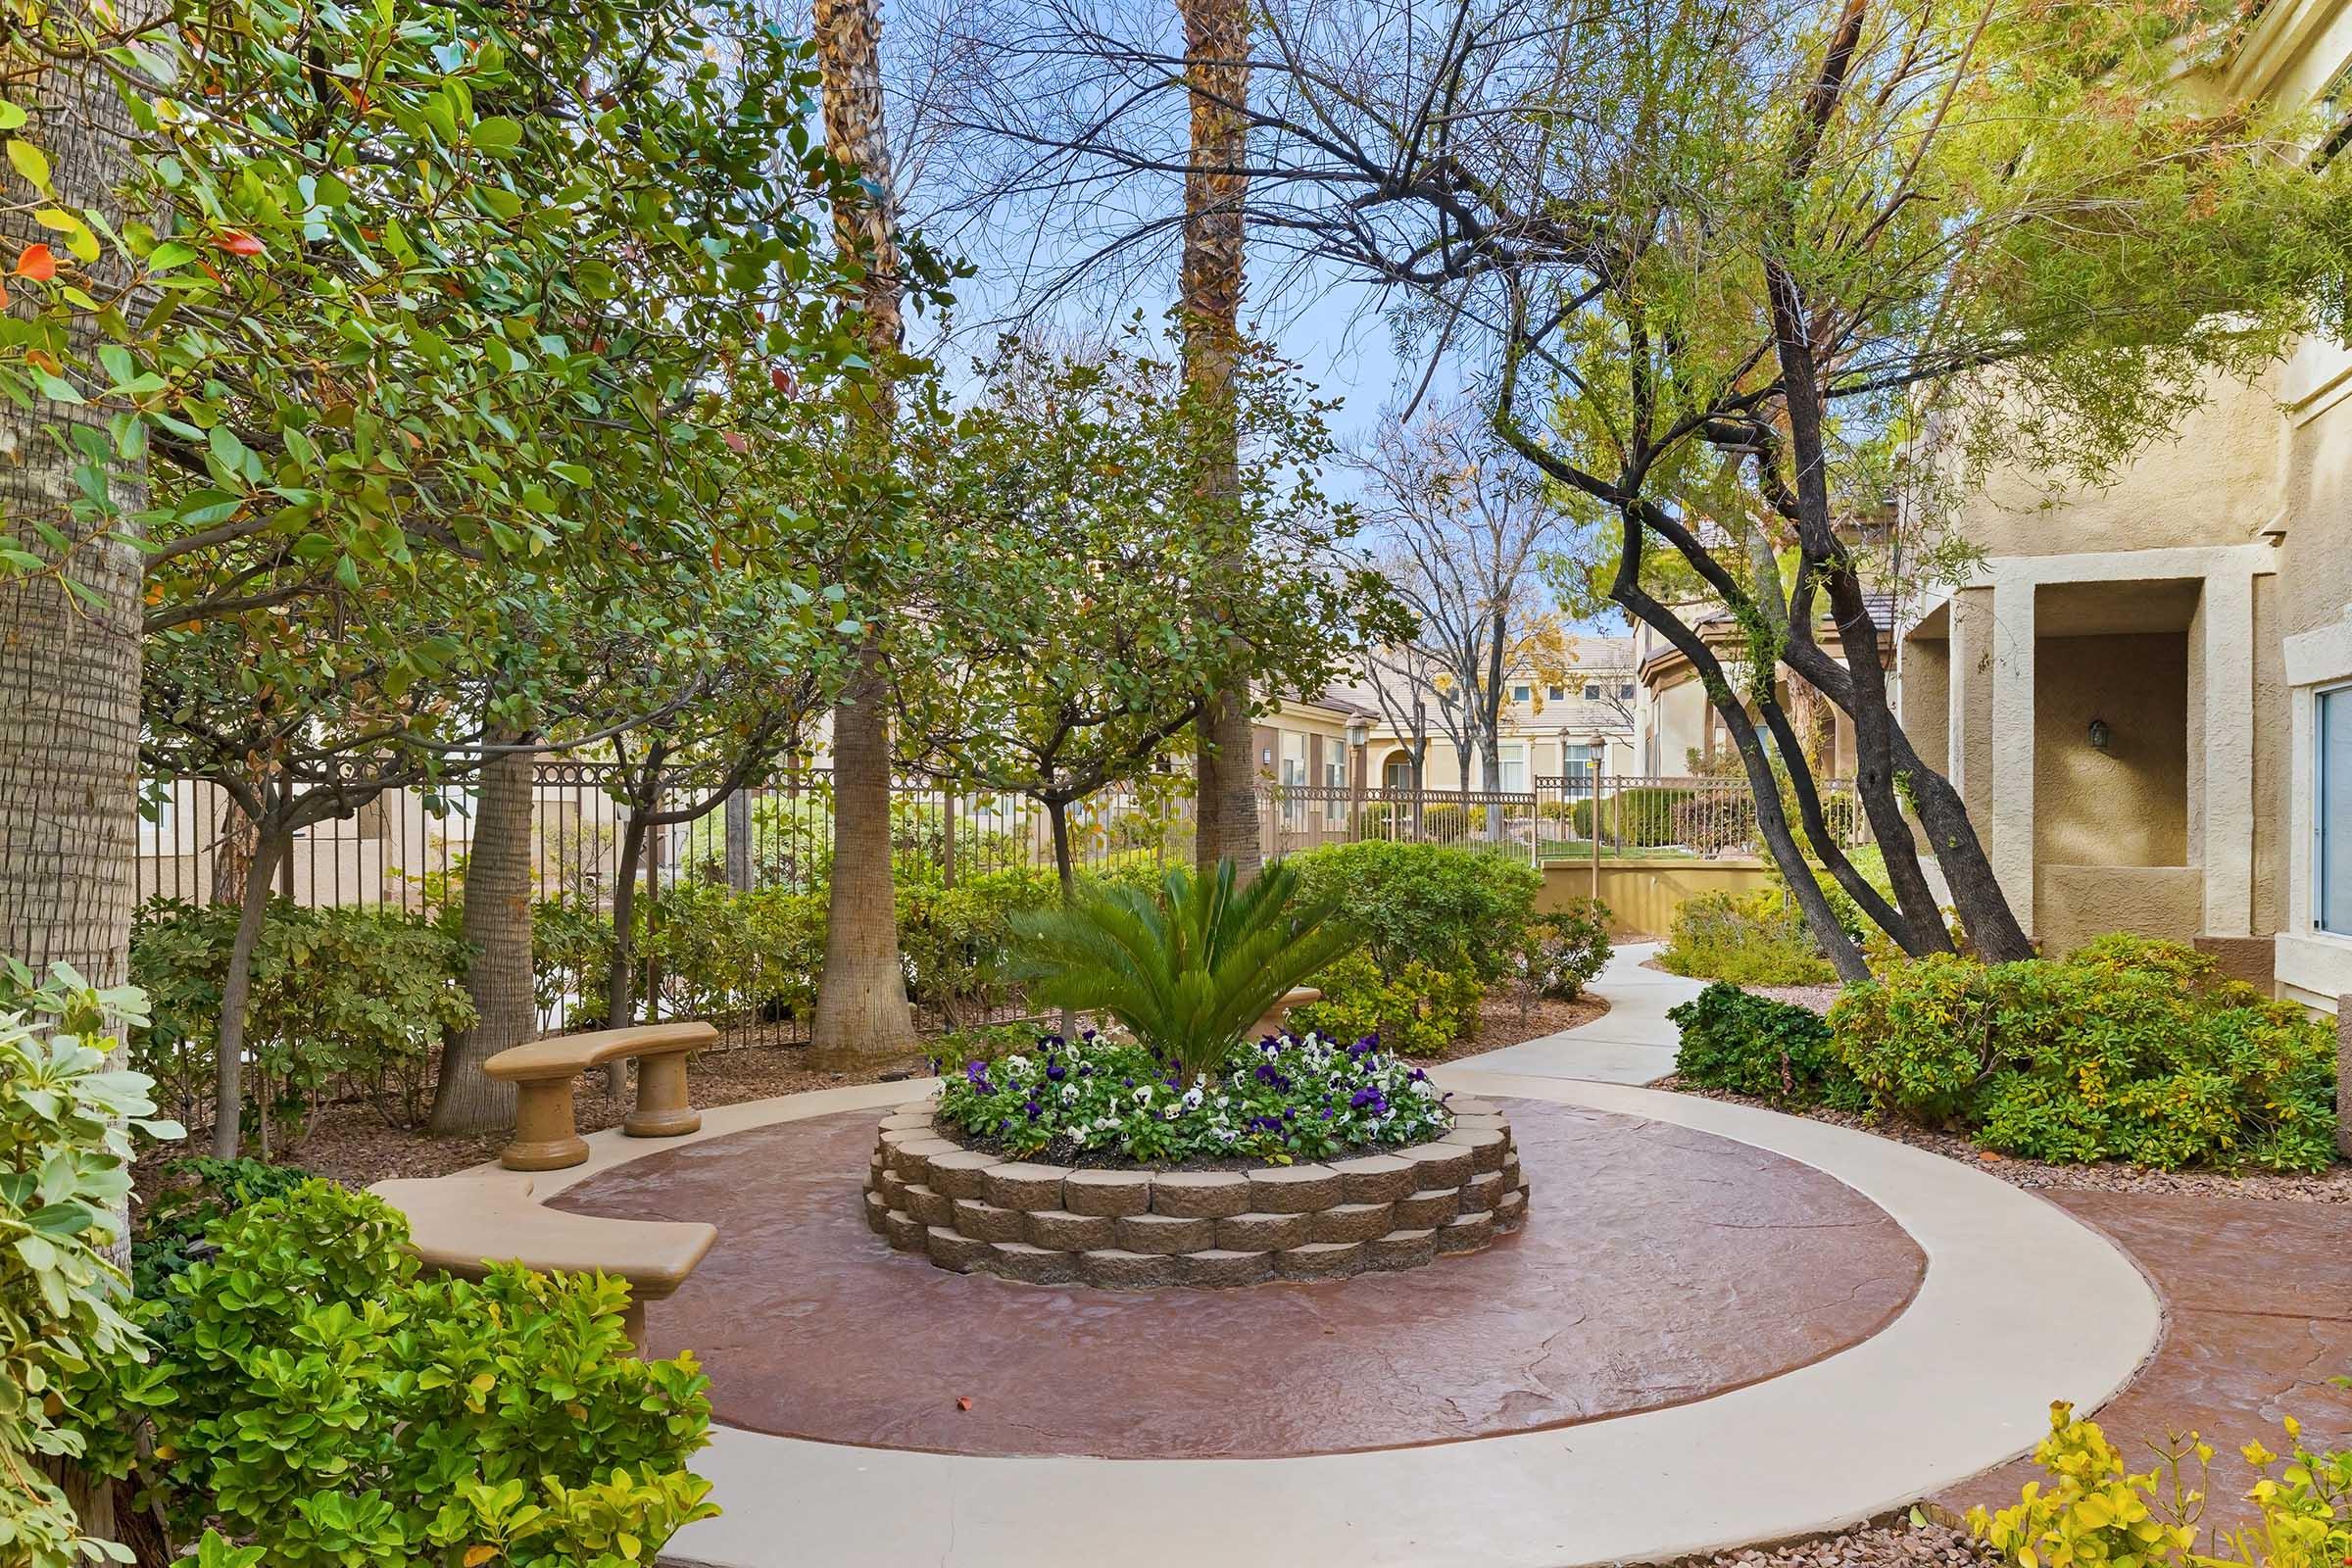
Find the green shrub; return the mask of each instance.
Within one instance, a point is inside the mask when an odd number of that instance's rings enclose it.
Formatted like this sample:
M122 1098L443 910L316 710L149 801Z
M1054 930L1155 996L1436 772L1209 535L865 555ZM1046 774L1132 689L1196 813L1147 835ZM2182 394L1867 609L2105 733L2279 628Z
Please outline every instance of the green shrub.
M207 1234L218 1252L173 1277L163 1305L178 1308L152 1366L121 1383L122 1410L152 1424L154 1469L169 1517L190 1534L207 1525L263 1545L271 1568L351 1568L490 1560L531 1568L645 1560L684 1523L710 1514L706 1483L682 1467L708 1438L707 1383L690 1355L648 1363L631 1354L621 1327L626 1283L590 1276L547 1276L504 1265L480 1282L419 1277L399 1213L371 1197L316 1180L220 1217ZM123 1432L113 1457L127 1463L131 1439Z
M246 1159L196 1158L173 1160L163 1170L168 1184L150 1200L143 1210L132 1245L132 1292L143 1302L161 1299L171 1281L195 1261L194 1250L214 1223L231 1212L267 1199L282 1197L310 1178L298 1167Z
M1893 963L1876 981L1850 988L1832 1012L1834 1047L1885 1110L1930 1124L1962 1126L1985 1147L2032 1158L2068 1163L2116 1158L2164 1169L2195 1165L2315 1171L2332 1159L2335 1122L2333 1034L2299 1008L2222 977L2216 961L2184 945L2117 934L2087 945L2064 960L2032 960L1989 967L1950 955Z
M1291 1009L1286 1023L1295 1033L1311 1031L1333 1041L1350 1043L1376 1034L1385 1050L1406 1056L1443 1056L1477 1030L1484 984L1475 972L1435 967L1414 958L1390 975L1366 953L1358 953L1321 970L1311 982L1323 992L1321 1001Z
M1607 842L1630 848L1654 848L1681 844L1676 808L1693 798L1693 791L1670 787L1645 786L1622 789L1600 803L1600 833ZM1593 801L1587 799L1575 801L1571 817L1575 837L1590 840L1593 835Z
M1573 1001L1607 962L1614 950L1608 931L1612 913L1606 904L1596 899L1571 899L1559 908L1534 917L1518 959L1522 981L1539 996Z
M252 1056L245 1076L252 1102L288 1131L297 1130L318 1094L340 1081L370 1092L390 1119L412 1125L423 1115L425 1089L444 1039L473 1022L475 1010L463 985L470 951L455 931L429 915L389 907L309 907L276 899L270 904L253 956L246 1048ZM130 951L130 978L153 998L152 1021L130 1035L133 1064L156 1079L166 1102L190 1115L210 1099L222 986L239 912L234 906L153 901L139 910Z
M1487 982L1499 977L1523 946L1544 877L1525 858L1438 845L1371 841L1321 848L1290 857L1310 895L1335 899L1344 916L1366 933L1370 951L1384 973L1395 975L1414 960L1439 970L1469 970Z
M1777 1103L1859 1110L1868 1102L1866 1093L1851 1071L1832 1054L1830 1025L1809 1009L1750 994L1728 982L1716 982L1667 1014L1681 1031L1675 1072L1688 1084L1762 1098Z
M1712 891L1687 900L1677 907L1667 947L1657 956L1660 966L1674 973L1748 986L1816 985L1836 983L1837 973L1820 951L1800 911L1781 891L1769 888L1745 895Z
M2255 1441L2238 1446L2258 1478L2242 1494L2255 1517L2226 1534L2204 1522L2213 1447L2192 1431L2150 1446L2154 1462L2135 1472L2096 1422L2076 1418L2071 1403L2061 1400L2049 1406L2050 1434L2033 1451L2040 1474L2022 1487L2019 1502L2001 1509L1972 1506L1963 1520L1984 1558L2011 1568L2042 1568L2042 1564L2147 1568L2320 1568L2352 1560L2352 1447L2322 1449L2304 1441L2298 1421L2283 1418L2283 1455ZM2197 1542L2211 1528L2212 1554L2197 1551Z
M125 1313L126 1280L108 1258L130 1189L131 1129L175 1139L177 1126L153 1120L145 1076L107 1068L116 1041L103 1033L105 1019L142 1020L145 1001L133 988L95 992L62 964L43 985L23 964L7 965L8 1011L0 1014L0 1229L10 1240L0 1250L0 1561L51 1568L91 1561L103 1548L84 1542L76 1512L38 1461L80 1458L88 1435L106 1429L74 1392L77 1386L111 1387L142 1352L141 1337Z
M614 943L611 913L585 899L558 897L534 905L532 929L534 1000L543 1018L556 1016L560 1008L566 1023L573 1028L600 1027L605 1020L606 991Z

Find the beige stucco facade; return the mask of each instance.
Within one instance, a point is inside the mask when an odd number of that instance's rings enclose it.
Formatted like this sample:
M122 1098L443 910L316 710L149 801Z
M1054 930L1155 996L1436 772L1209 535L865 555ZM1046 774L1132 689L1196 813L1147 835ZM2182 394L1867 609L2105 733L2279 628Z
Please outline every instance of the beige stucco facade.
M1692 663L1655 629L1643 624L1634 638L1639 698L1634 742L1641 771L1657 777L1708 772L1724 763L1734 752L1730 734ZM1851 719L1823 701L1806 706L1790 703L1792 693L1808 690L1786 666L1777 674L1783 709L1794 719L1808 713L1818 727L1810 753L1822 777L1851 777L1856 757ZM1689 607L1681 612L1728 671L1738 668L1746 657L1743 636L1727 615L1704 607ZM1842 654L1836 628L1825 621L1816 634L1833 656Z
M2068 492L2022 471L1997 474L1966 505L1957 526L1984 555L1976 576L1915 611L1900 639L1899 679L1905 723L1927 760L1946 768L1962 792L2014 907L2046 948L2060 952L2105 929L2201 939L2239 956L2267 944L2277 991L2328 1010L2352 987L2352 934L2321 929L2313 865L2326 820L2316 793L2315 699L2352 674L2352 352L2315 339L2252 385L2217 381L2206 402L2104 489ZM2196 86L2226 100L2310 101L2352 61L2352 6L2277 4L2255 23L2238 56Z

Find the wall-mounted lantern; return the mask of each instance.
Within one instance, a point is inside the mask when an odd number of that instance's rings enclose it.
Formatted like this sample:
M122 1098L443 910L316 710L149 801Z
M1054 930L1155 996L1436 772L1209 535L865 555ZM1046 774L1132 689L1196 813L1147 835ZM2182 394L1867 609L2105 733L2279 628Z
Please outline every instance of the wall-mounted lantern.
M2088 742L2093 749L2103 753L2109 750L2112 736L2110 727L2104 719L2094 717L2088 724Z

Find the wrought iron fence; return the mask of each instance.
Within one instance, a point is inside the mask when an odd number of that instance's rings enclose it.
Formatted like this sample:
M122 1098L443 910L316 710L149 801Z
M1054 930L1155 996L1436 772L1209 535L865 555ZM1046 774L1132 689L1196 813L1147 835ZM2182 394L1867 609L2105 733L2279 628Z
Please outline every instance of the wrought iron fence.
M1537 863L1638 857L1735 858L1758 854L1755 806L1742 779L1599 776L1590 772L1536 778L1528 790L1374 789L1260 783L1261 847L1269 857L1367 839L1431 844L1522 857ZM811 895L828 885L834 843L833 782L827 769L795 769L737 793L696 820L648 828L633 872L646 921L688 894L772 890ZM280 866L277 893L300 904L437 912L454 896L471 837L472 791L393 792L343 817L302 829ZM1051 823L1042 806L1022 798L904 777L892 789L894 865L903 886L952 889L1009 871L1051 875L1054 865ZM619 771L608 763L546 761L535 774L532 863L538 897L609 925L631 814ZM136 875L138 896L203 903L235 899L237 808L215 787L182 779L161 792L162 811L142 829ZM1070 808L1072 858L1080 872L1155 871L1192 858L1194 814L1185 780L1171 775L1104 792ZM681 989L676 968L663 972L650 941L642 991L654 1012L716 1012L786 1041L803 1038L814 979L809 954L776 958L772 931L715 961L732 967L724 996ZM909 987L934 1028L1017 1015L1017 1000L1004 991L931 985L952 935L908 944ZM552 1028L578 1021L589 980L565 984L560 962L542 988L543 1021ZM1868 832L1848 785L1823 784L1830 825L1848 843L1866 842ZM667 789L644 805L656 816L680 804Z
M1592 774L1537 777L1531 789L1494 791L1260 784L1261 846L1270 857L1370 838L1516 853L1540 862L1592 853L1727 858L1761 855L1754 801L1743 779ZM346 816L301 829L279 870L278 893L305 906L388 906L428 913L447 898L471 840L472 790L394 791ZM833 848L833 793L828 769L783 772L692 821L649 829L636 872L647 889L687 878L745 891L771 888L807 892L826 885ZM950 885L1008 869L1054 869L1052 830L1044 808L1024 798L902 777L892 787L894 859L906 876ZM630 814L617 770L604 763L543 762L534 781L533 876L541 897L609 906ZM135 877L138 896L205 903L236 897L220 875L236 864L237 810L220 790L184 779L166 787L158 819L142 825ZM1072 859L1079 870L1190 862L1193 803L1178 779L1107 790L1070 808ZM1824 813L1842 844L1868 843L1868 827L1848 781L1822 781ZM657 815L679 805L667 789L648 804Z

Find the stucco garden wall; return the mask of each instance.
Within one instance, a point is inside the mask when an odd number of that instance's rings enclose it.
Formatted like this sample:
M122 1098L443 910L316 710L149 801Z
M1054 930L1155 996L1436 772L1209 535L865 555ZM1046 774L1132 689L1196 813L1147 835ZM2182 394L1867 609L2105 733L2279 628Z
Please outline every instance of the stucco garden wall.
M1706 893L1722 892L1741 896L1767 887L1771 879L1769 868L1760 860L1706 861L1661 858L1601 861L1598 876L1598 895L1611 909L1611 936L1619 939L1667 937L1676 910L1685 900ZM1537 906L1544 911L1557 908L1570 900L1594 896L1594 871L1589 862L1564 861L1547 864Z
M2039 868L2036 893L2036 932L2046 956L2061 956L2093 937L2120 929L2183 942L2196 937L2203 910L2204 878L2192 867L2042 864Z

